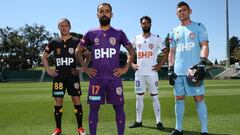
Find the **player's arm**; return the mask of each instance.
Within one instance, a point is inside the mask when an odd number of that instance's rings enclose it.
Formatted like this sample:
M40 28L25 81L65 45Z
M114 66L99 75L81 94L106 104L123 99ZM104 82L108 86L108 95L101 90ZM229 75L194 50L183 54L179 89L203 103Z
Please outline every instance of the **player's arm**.
M201 57L206 58L208 58L209 52L209 50L208 41L204 41L200 43L201 45Z
M131 44L129 45L127 45L126 48L128 52L127 60L125 65L123 66L125 67L114 69L113 74L114 76L119 77L127 72L130 66L131 66L134 59L135 53L134 49Z
M169 54L168 57L168 61L169 65L168 70L168 75L169 83L170 85L174 85L175 84L175 80L177 77L176 73L174 71L174 66L175 56L176 48L170 48Z
M88 58L85 62L84 56L83 58L84 52L85 52L87 48L85 47L81 47L79 44L75 51L75 56L78 62L82 66L82 70L91 78L95 76L96 76L97 72L95 69L91 68L88 67L89 61L90 63L90 58Z
M160 71L162 66L165 62L166 61L168 56L168 52L167 48L165 48L162 50L163 56L160 62L157 62L159 63L151 67L154 68L151 70L156 71Z
M50 69L49 66L48 59L49 53L45 51L44 52L42 58L42 62L45 68L45 69L50 76L54 77L58 75L57 71L53 69Z

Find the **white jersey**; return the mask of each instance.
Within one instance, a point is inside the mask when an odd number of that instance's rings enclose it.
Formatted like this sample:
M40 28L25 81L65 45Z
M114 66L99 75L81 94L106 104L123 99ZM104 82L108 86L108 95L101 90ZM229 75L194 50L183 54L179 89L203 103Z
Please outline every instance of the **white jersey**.
M139 67L140 68L136 71L135 75L156 75L157 73L157 72L152 70L152 66L156 65L157 63L157 57L160 52L161 54L161 50L163 50L166 46L164 45L162 40L158 35L152 34L147 38L143 37L142 34L140 34L134 38L132 43L134 48L136 49L137 57L137 64Z

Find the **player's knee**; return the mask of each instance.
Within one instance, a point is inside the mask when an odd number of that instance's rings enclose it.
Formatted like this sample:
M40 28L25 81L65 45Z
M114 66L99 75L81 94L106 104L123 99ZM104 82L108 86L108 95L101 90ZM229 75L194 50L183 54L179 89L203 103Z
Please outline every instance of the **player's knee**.
M78 113L78 114L82 115L83 111L82 109L82 105L81 104L79 105L74 105L74 113Z
M100 105L96 104L90 104L90 110L93 111L98 111L100 109Z
M121 105L113 105L114 110L117 112L124 112L124 105L123 104Z
M201 102L204 98L204 96L202 95L200 96L194 96L194 101L197 102Z
M144 92L143 93L139 93L135 94L141 96L145 94Z
M176 100L184 100L185 98L185 96L176 96L176 98L175 96Z

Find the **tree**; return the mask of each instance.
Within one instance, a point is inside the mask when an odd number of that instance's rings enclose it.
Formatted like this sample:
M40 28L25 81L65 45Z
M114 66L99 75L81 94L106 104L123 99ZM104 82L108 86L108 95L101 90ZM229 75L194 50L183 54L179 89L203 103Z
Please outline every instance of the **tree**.
M218 65L218 62L216 58L214 64L214 65Z
M240 54L240 41L237 37L233 36L234 37L231 37L229 41L230 43L230 64L234 64L234 63L239 61L240 59L239 52Z

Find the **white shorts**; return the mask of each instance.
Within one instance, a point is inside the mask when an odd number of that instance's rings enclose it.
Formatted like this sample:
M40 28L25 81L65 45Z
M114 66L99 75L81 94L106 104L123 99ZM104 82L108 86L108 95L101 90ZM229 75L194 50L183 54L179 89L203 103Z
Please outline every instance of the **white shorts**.
M149 76L143 75L139 76L141 75L136 75L135 78L135 93L145 93L146 91L146 89L148 89L150 94L158 94L158 75L153 75Z

